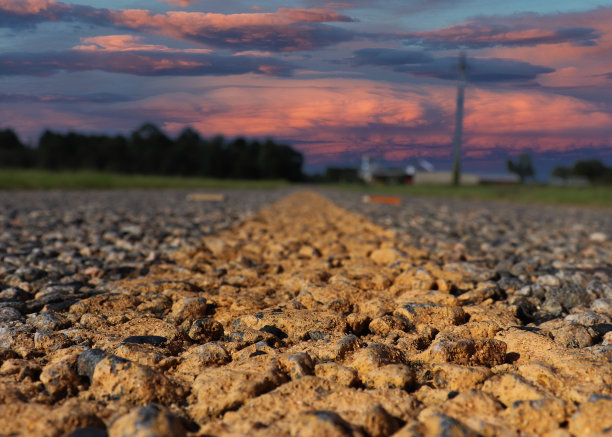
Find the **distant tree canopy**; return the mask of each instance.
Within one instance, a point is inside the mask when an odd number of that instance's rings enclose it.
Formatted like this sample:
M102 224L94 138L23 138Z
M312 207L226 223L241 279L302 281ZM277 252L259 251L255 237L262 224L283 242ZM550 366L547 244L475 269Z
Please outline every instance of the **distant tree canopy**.
M34 161L34 156L31 150L21 143L18 137L12 129L0 130L0 167L28 167L32 165Z
M509 172L517 174L519 176L521 183L524 183L526 179L535 175L534 168L532 162L531 155L526 153L518 156L516 163L515 161L507 160L507 166Z
M90 170L140 174L151 174L246 179L285 179L291 181L301 181L304 176L302 172L303 156L288 145L278 144L269 139L262 142L240 138L229 141L219 135L210 139L203 139L199 133L189 128L183 130L176 139L171 139L161 130L153 124L145 124L127 136L87 135L72 132L65 134L48 131L43 133L36 148L31 148L22 144L16 134L10 129L0 130L0 167L34 167L51 170Z
M592 160L578 161L571 167L563 166L556 166L552 171L551 175L558 178L565 179L572 177L579 177L587 179L592 183L597 184L612 184L612 167L608 167L599 160L593 158Z

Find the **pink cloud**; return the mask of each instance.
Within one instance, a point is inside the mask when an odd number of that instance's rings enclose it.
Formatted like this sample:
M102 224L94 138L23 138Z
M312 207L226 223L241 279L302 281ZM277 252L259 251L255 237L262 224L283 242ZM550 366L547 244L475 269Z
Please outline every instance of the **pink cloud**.
M286 17L292 22L349 22L354 21L349 17L338 13L332 10L316 9L280 8L276 13Z
M150 29L157 28L162 32L166 31L174 35L182 35L197 34L207 28L211 27L217 30L226 30L247 27L258 27L288 25L300 22L320 23L325 22L341 22L352 21L349 17L341 15L333 11L317 9L295 9L281 8L277 12L261 13L247 13L227 14L177 11L171 11L161 14L154 14L147 10L130 9L117 11L113 11L112 18L115 24L136 28Z
M532 46L544 44L553 44L566 42L576 45L591 45L599 36L592 28L560 27L546 28L535 24L525 25L517 25L502 23L490 23L484 22L468 22L455 25L442 29L431 31L409 33L405 35L409 42L439 49L468 48L475 49L498 46Z
M158 0L167 3L171 5L176 6L186 7L198 1L199 0Z
M545 46L523 47L498 47L489 49L484 52L487 56L503 57L526 61L536 59L541 63L554 68L556 72L543 75L538 78L538 82L544 86L557 87L599 86L603 89L608 88L608 80L603 74L612 70L612 18L612 8L601 8L591 11L569 14L560 14L542 17L537 17L530 14L517 18L517 24L534 25L542 21L545 26L565 26L570 25L590 27L596 30L599 36L596 44L580 46L564 42Z
M0 0L0 8L6 11L11 12L18 14L36 14L47 9L51 6L57 3L53 0Z
M159 120L165 120L164 128L172 132L177 132L189 125L208 135L219 133L227 135L270 136L294 143L308 155L311 163L374 151L389 158L398 159L414 156L445 156L449 154L453 131L455 90L451 87L433 87L423 90L408 86L393 86L362 80L294 80L292 86L283 87L262 78L254 80L247 93L240 83L223 85L223 79L202 94L171 94L145 100L141 105ZM587 146L612 146L609 129L612 124L612 114L600 107L571 97L550 95L531 91L493 91L468 88L465 127L465 152L474 156L483 156L504 149L510 154L520 150L565 151Z
M82 45L72 47L76 50L97 51L140 51L163 52L188 53L211 53L213 50L205 49L173 49L163 45L143 44L144 37L129 35L109 35L95 37L81 38Z
M282 8L275 12L226 14L177 11L172 11L161 14L154 14L147 10L134 9L114 11L110 12L110 19L114 25L126 27L143 32L157 34L194 41L215 46L228 47L249 47L253 49L275 50L286 51L311 49L347 40L353 36L347 31L322 24L329 22L343 22L352 21L351 18L332 11L317 9L292 9Z

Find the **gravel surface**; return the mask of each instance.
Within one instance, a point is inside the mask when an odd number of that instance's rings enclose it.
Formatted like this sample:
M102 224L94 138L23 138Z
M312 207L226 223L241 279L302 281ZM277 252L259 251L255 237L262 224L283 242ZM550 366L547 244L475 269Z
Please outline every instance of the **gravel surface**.
M253 215L253 211L289 194L289 190L272 191L231 191L223 204L187 201L187 191L79 192L2 192L0 200L0 435L193 436L223 435L488 436L605 436L612 432L612 224L607 211L403 197L402 206L364 204L356 193L320 191L342 209L313 193L297 193Z
M139 274L140 269L178 250L200 246L203 237L246 218L264 206L287 195L288 190L250 190L214 191L226 195L226 202L201 202L187 200L188 195L196 191L170 190L135 190L131 191L0 191L0 279L4 284L21 283L27 288L34 280L43 279L42 283L81 281L92 275L108 280Z
M552 286L585 288L612 298L612 214L606 209L518 204L502 202L438 199L404 196L400 206L362 202L361 194L332 191L323 191L324 195L341 207L363 214L375 223L397 231L399 242L428 251L428 257L442 263L467 261L478 267L488 269L503 287L518 284L531 287L522 291L523 296L540 298L532 302L537 308L546 294L544 284ZM564 312L553 311L555 317ZM533 315L533 308L526 314ZM543 311L545 317L551 316Z

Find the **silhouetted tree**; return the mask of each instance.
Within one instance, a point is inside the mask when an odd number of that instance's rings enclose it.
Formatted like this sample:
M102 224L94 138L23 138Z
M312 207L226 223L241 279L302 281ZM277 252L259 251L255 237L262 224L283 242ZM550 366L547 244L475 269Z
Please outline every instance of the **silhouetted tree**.
M516 163L507 159L507 167L509 171L518 175L522 184L526 179L535 175L535 173L532 162L531 155L526 153L518 156Z
M229 156L226 149L225 140L222 136L217 136L204 144L202 152L203 160L202 162L203 176L214 178L227 178L229 174L229 168L230 164Z
M579 161L575 163L572 169L572 173L577 176L585 177L591 182L596 182L604 178L607 170L606 166L602 162L598 160L589 160L585 161Z
M62 135L53 132L48 130L43 133L40 139L37 150L37 163L39 167L50 170L59 170L64 168L63 160L65 151L63 147L64 139Z
M181 133L174 143L169 152L168 161L168 168L170 173L185 176L193 176L197 174L201 164L201 156L202 140L199 134L191 128L186 128Z
M32 152L29 148L22 144L15 132L11 129L0 130L0 167L4 168L19 167L29 167L32 163L33 156Z
M174 141L155 125L148 123L135 130L128 138L120 135L113 137L105 135L88 135L71 132L64 134L46 130L39 140L38 147L32 150L22 145L15 133L9 129L0 132L0 166L15 167L33 163L46 170L71 170L86 169L126 173L157 174L249 179L271 178L297 181L302 179L303 156L290 147L267 140L263 144L256 140L250 141L239 137L228 143L221 135L208 140L202 139L199 133L190 128L184 129Z
M129 150L128 140L124 137L120 135L113 137L108 137L104 136L100 138L100 142L98 146L100 159L101 161L98 168L105 171L123 173L128 173L133 172L133 160L136 159L132 157Z

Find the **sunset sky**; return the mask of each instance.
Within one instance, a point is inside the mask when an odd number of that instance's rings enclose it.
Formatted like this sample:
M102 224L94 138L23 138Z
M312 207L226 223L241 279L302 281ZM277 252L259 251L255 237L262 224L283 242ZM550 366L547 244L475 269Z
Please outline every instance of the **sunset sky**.
M526 151L532 154L540 171L547 173L554 164L570 164L579 159L598 158L612 165L612 2L603 0L515 0L507 2L496 0L267 0L263 1L217 0L82 0L74 2L47 0L0 0L0 128L13 127L24 141L35 144L43 130L128 133L149 120L173 136L189 126L205 135L268 137L291 144L304 153L310 170L330 164L353 164L365 153L399 164L412 157L428 157L441 168L450 168L457 80L457 56L464 49L468 58L464 137L464 168L474 171L503 171L506 159Z

